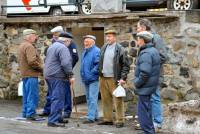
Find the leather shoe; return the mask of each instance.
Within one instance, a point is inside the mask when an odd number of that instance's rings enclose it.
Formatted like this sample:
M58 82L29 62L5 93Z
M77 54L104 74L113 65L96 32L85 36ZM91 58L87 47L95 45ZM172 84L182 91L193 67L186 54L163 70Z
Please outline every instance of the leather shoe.
M91 124L95 122L92 120L87 120L82 123L84 124Z
M120 128L124 127L124 123L116 123L116 128Z
M64 124L52 123L48 123L47 126L50 127L65 127L65 125Z
M66 123L70 122L66 119L63 119L58 122L60 123Z
M44 117L48 117L50 115L46 113L40 113L42 114L38 114L38 116Z
M103 121L104 122L99 122L98 125L113 125L113 122L109 122Z

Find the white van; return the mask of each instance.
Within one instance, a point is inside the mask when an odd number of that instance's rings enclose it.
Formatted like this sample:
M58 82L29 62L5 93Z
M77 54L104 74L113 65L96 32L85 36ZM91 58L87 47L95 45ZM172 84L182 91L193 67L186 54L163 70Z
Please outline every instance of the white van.
M91 5L90 0L7 0L6 3L7 4L3 6L3 10L5 11L7 15L13 15L26 14L30 14L43 13L50 14L54 16L63 15L61 14L72 12L77 12L85 14L91 14Z

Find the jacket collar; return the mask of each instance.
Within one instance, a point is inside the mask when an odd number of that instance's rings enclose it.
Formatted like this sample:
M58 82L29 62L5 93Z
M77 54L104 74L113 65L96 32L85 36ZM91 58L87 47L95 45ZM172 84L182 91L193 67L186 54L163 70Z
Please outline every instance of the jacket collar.
M96 45L95 44L91 46L93 47L91 47L84 50L87 52L88 52L92 50Z
M151 42L144 45L145 46L140 47L140 51L141 51L147 48L153 47L153 44Z

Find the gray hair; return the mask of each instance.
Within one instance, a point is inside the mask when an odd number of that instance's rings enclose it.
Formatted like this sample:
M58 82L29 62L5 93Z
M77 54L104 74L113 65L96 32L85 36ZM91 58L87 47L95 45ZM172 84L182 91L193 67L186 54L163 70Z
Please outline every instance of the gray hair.
M71 42L73 40L71 38L59 37L58 40L64 42L67 40Z

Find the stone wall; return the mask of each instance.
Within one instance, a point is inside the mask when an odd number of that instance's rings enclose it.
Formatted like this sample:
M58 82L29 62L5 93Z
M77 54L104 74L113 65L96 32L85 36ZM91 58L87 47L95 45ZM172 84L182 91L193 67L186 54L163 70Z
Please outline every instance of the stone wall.
M37 44L38 49L43 57L43 51L45 46L45 42L49 42L48 35L50 29L57 25L63 25L65 29L76 27L104 27L104 29L114 27L119 32L118 41L123 42L123 46L126 47L129 52L130 57L134 55L135 50L132 36L130 32L135 30L138 19L144 17L149 18L153 23L155 29L164 39L167 45L169 59L164 66L164 80L162 84L161 93L163 99L174 101L179 101L196 99L200 99L200 84L198 80L200 76L200 23L198 18L192 22L188 21L190 16L198 16L198 13L174 12L169 12L159 15L156 13L148 15L142 14L124 14L119 17L114 16L101 16L97 19L95 16L86 18L71 17L60 20L57 18L50 19L53 21L49 21L39 18L36 21L32 18L26 20L22 18L21 23L19 18L4 19L0 25L0 98L7 99L13 99L17 98L17 85L20 79L17 61L17 50L22 38L22 31L26 28L32 28L38 31L40 37ZM129 80L127 85L128 89L132 89L131 80L133 79L134 67L134 62L133 62L129 76ZM41 77L40 85L41 83L41 97L43 101L46 93L46 88L44 88L44 82ZM126 99L131 101L132 97ZM133 61L134 61L134 58L129 58Z

